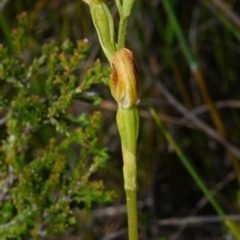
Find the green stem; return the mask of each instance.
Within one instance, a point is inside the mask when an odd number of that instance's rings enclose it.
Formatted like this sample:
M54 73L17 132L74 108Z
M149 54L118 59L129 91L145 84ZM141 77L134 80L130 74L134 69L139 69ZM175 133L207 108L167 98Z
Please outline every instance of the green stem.
M117 49L120 49L124 47L125 46L126 34L126 30L128 21L128 17L122 17L120 20L119 29L118 36L118 40Z
M120 10L120 19L118 35L118 39L117 48L118 50L124 47L125 45L126 35L128 20L131 14L131 13L135 0L123 0L122 6Z
M138 232L137 213L137 209L136 204L137 200L136 193L136 189L134 190L129 190L125 189L126 193L127 206L128 216L128 230L129 240L138 240Z
M124 186L126 194L128 217L128 224L129 240L138 240L137 207L137 178L136 149L139 124L139 116L136 106L139 99L138 95L139 81L134 58L132 53L128 49L124 48L125 44L127 25L135 0L115 0L120 14L120 21L119 25L117 50L114 39L114 25L112 16L104 0L83 0L89 4L92 18L94 24L103 50L113 68L113 74L111 75L110 86L111 92L113 96L118 103L119 107L117 113L117 125L121 139L123 159L123 164Z
M136 148L138 132L139 124L139 120L138 111L136 107L128 109L123 109L119 106L117 113L117 124L119 132L121 139L123 159L124 186L126 194L127 205L128 219L128 224L129 240L138 240L138 234L137 211L137 202L136 197L137 193L137 186L136 179L137 174L136 153Z
M120 0L115 0L119 13L122 11L122 5Z

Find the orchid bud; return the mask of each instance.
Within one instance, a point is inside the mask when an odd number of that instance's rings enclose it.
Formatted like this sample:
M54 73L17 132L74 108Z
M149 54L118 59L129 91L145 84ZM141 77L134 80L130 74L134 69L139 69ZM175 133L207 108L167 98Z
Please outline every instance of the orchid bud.
M114 53L113 57L112 62L113 71L110 80L110 87L111 93L114 98L117 102L119 106L124 109L128 109L134 107L138 104L139 100L139 77L136 66L134 57L131 51L125 48L123 48Z

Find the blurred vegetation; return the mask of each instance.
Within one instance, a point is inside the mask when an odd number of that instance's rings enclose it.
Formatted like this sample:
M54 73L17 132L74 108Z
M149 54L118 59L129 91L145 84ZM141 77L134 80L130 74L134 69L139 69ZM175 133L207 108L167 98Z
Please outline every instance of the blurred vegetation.
M1 165L0 184L0 236L7 236L1 239L127 239L125 200L123 186L120 144L115 123L116 107L107 87L110 70L100 48L87 6L81 0L26 0L20 1L0 0L0 7L0 100L0 161ZM138 143L138 165L139 239L222 239L233 236L216 212L179 159L172 146L160 131L148 108L153 107L163 122L164 127L172 137L228 217L233 215L237 221L240 217L239 164L240 138L239 59L240 55L239 20L240 2L219 0L167 1L148 1L136 1L128 29L127 46L135 53L141 77L140 128ZM115 21L119 21L116 7L110 2ZM114 201L112 189L118 194ZM111 205L97 202L113 201Z
M24 31L29 23L28 16L24 13L18 16L19 25L10 36L13 40L11 43L12 51L2 46L0 48L0 79L2 87L1 92L1 111L5 113L4 130L1 148L1 178L0 233L1 239L39 239L39 236L50 236L65 232L68 227L76 223L73 213L75 208L90 208L93 202L110 202L115 195L113 191L106 191L102 180L92 179L92 175L100 168L104 167L109 156L106 148L101 148L97 139L97 132L101 125L101 115L98 111L87 112L75 107L74 103L88 102L93 105L101 101L100 96L95 95L88 91L93 85L97 85L105 77L109 75L109 69L105 68L97 61L92 68L85 72L84 78L79 82L79 73L84 70L78 68L87 57L90 49L85 41L78 41L74 44L67 40L60 44L53 42L43 45L41 50L34 59L25 55L28 44L28 33Z

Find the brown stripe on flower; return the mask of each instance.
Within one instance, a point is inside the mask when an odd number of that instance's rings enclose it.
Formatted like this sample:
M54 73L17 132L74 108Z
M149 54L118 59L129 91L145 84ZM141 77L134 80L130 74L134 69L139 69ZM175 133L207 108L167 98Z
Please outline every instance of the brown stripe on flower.
M139 100L139 76L136 65L134 57L131 51L125 48L123 48L114 53L112 61L113 72L112 72L110 80L110 87L111 93L114 98L118 103L119 107L126 109L134 107L138 104Z

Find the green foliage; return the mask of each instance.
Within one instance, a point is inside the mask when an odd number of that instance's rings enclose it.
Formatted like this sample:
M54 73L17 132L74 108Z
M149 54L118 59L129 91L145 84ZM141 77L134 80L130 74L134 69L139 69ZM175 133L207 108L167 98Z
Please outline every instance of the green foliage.
M36 239L40 236L50 236L65 231L67 227L74 224L75 220L71 210L76 207L87 208L91 207L93 202L109 202L115 197L114 192L106 190L102 181L94 179L94 174L101 168L105 166L108 159L108 151L99 145L97 138L97 131L101 126L101 116L100 112L85 113L76 107L76 102L88 102L95 104L100 102L101 98L96 95L88 94L88 90L93 86L106 81L110 71L97 62L92 69L86 72L84 79L79 78L88 54L89 48L86 42L80 41L75 44L67 40L61 44L54 42L44 45L34 59L28 56L29 49L26 45L28 37L24 30L27 24L26 15L22 14L19 18L20 27L12 32L14 51L0 45L0 81L1 87L0 112L7 116L4 129L3 125L2 142L0 146L0 239L24 239L31 238Z

